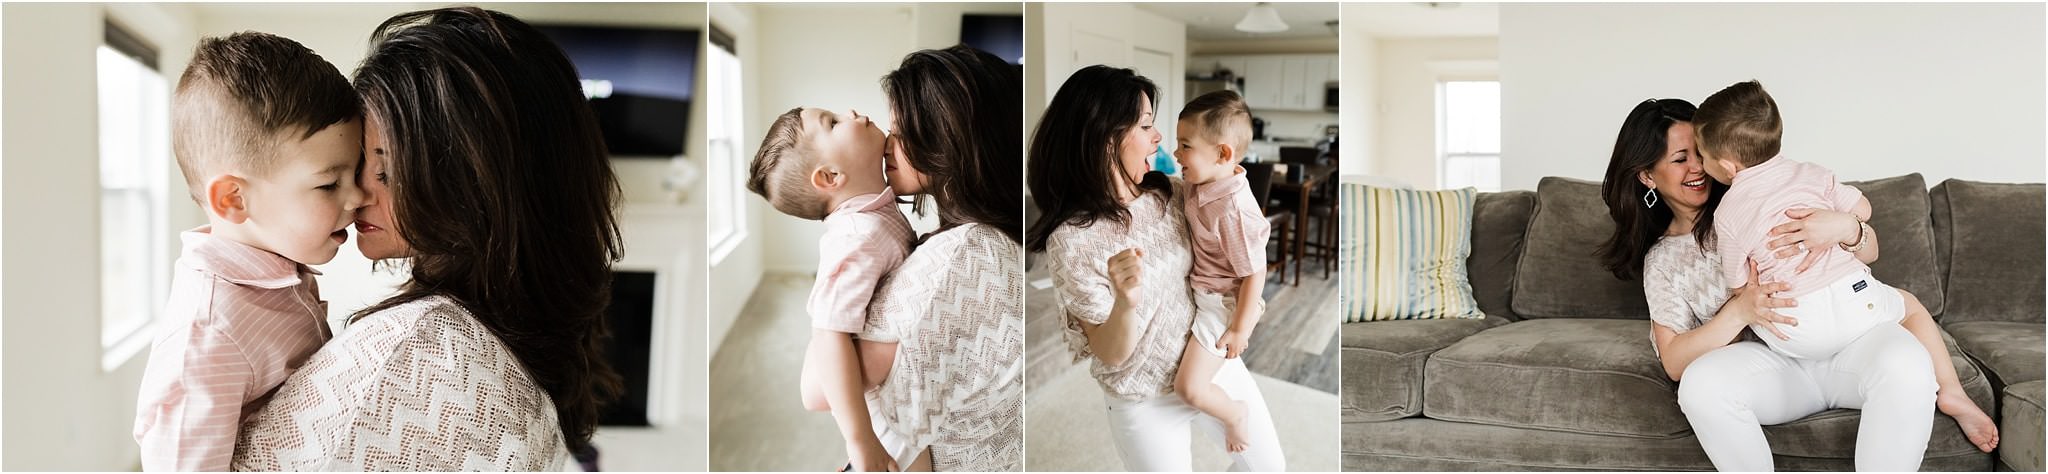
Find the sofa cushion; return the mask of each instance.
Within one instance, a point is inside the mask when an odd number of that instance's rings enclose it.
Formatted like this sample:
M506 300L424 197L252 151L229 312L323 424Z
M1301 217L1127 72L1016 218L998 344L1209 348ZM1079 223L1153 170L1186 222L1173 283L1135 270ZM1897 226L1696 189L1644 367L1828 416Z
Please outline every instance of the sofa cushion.
M1640 437L1668 437L1682 435L1690 429L1676 402L1675 383L1668 379L1652 350L1649 321L1602 319L1541 319L1513 323L1482 331L1432 355L1425 369L1424 408L1426 416L1442 420L1533 428L1580 433Z
M1944 324L1944 330L1953 335L1963 351L1984 364L2002 384L2009 385L2044 379L2044 351L2048 351L2048 339L2044 339L2044 327L2038 323L1991 321L1970 321Z
M2002 461L2015 472L2044 472L2044 460L2044 412L2043 407L2044 381L2037 380L2006 387L2001 413L1999 456Z
M1344 471L1514 471L1537 470L1662 471L1712 470L1711 464L1695 437L1648 438L1611 436L1454 422L1421 418L1411 418L1392 421L1344 424L1341 448ZM1790 423L1763 427L1774 452L1776 469L1783 471L1853 471L1854 447L1859 418L1856 410L1830 410ZM1935 423L1921 467L1923 471L1991 471L1994 456L1975 450L1953 423Z
M1523 252L1518 263L1512 295L1512 310L1522 318L1586 318L1647 319L1648 312L1641 281L1621 281L1604 268L1594 252L1611 234L1614 226L1600 195L1598 182L1546 176L1539 183L1537 193L1538 204L1528 226Z
M1470 188L1441 191L1421 191L1380 188L1347 183L1341 187L1343 228L1356 237L1340 243L1340 273L1347 277L1339 289L1344 323L1402 319L1485 318L1473 297L1465 263L1471 252L1473 207L1477 192Z
M1345 324L1341 329L1343 421L1381 421L1414 416L1422 412L1424 364L1429 355L1484 329L1506 323L1504 318L1490 317L1486 319L1394 320Z
M1879 237L1880 258L1871 265L1873 275L1888 285L1913 293L1934 316L1943 314L1945 301L1940 272L1931 270L1937 268L1927 187L1922 176L1916 173L1895 177L1875 180L1843 183L1856 187L1871 202L1873 214L1869 222Z
M2012 321L2044 323L2044 279L2044 186L2040 184L2010 184L1974 182L1950 179L1930 190L1935 249L1940 267L1946 272L1946 310L1930 309L1945 322L1972 321ZM1892 258L1891 235L1882 234L1880 264ZM1927 302L1927 295L1913 291ZM1889 284L1890 277L1880 274Z
M1467 258L1468 274L1476 301L1484 314L1512 319L1520 319L1512 310L1511 299L1518 261L1523 251L1525 234L1537 201L1536 192L1523 190L1478 194L1474 206L1471 256Z

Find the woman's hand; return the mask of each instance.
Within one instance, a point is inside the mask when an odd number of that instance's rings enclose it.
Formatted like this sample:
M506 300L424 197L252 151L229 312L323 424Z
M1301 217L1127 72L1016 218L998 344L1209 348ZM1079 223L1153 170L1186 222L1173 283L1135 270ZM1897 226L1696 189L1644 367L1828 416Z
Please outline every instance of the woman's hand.
M898 466L894 460L875 438L858 441L849 441L846 446L850 461L851 470L859 472L895 472L900 470Z
M1743 287L1732 290L1730 299L1723 308L1719 316L1733 316L1748 326L1761 324L1782 341L1789 338L1777 328L1778 323L1797 327L1798 321L1794 318L1777 313L1776 308L1792 307L1797 305L1795 300L1787 298L1778 298L1771 295L1792 289L1789 284L1783 282L1759 283L1755 262L1748 262L1747 281Z
M1795 220L1773 227L1769 235L1776 237L1767 244L1778 258L1789 258L1805 252L1805 257L1796 268L1796 272L1803 272L1812 266L1825 252L1808 250L1819 250L1858 243L1863 237L1860 221L1851 213L1815 208L1788 209L1784 215Z
M1143 249L1131 248L1113 255L1107 262L1107 269L1116 300L1116 305L1126 307L1134 307L1139 298L1139 289L1143 276L1142 258L1144 254Z

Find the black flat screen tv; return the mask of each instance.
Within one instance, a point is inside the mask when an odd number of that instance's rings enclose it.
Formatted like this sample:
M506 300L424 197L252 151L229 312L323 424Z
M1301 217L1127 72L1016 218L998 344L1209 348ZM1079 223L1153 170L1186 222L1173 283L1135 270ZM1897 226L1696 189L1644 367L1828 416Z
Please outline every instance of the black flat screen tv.
M682 154L688 139L687 132L700 46L698 30L571 25L539 25L540 29L559 45L577 68L585 94L599 122L609 151L615 157L665 158Z

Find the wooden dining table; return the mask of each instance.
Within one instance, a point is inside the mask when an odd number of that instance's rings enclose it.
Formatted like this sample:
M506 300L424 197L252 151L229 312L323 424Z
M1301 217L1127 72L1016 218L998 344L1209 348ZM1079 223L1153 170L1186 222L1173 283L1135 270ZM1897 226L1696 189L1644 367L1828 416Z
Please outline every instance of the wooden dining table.
M1311 197L1317 187L1331 180L1339 167L1335 164L1276 163L1286 169L1286 177L1276 176L1271 185L1274 190L1294 193L1299 204L1295 217L1301 224L1298 231L1294 232L1295 241L1293 251L1294 275L1289 284L1299 286L1301 265L1305 254L1306 239Z

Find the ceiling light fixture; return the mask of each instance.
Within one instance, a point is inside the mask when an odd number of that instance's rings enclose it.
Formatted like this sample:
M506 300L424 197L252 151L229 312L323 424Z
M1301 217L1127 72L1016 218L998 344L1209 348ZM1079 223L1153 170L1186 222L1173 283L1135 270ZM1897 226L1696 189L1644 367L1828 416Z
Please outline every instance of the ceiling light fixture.
M1278 11L1268 3L1260 2L1247 11L1245 17L1234 26L1236 30L1249 33L1274 33L1286 31L1290 28L1280 17Z

